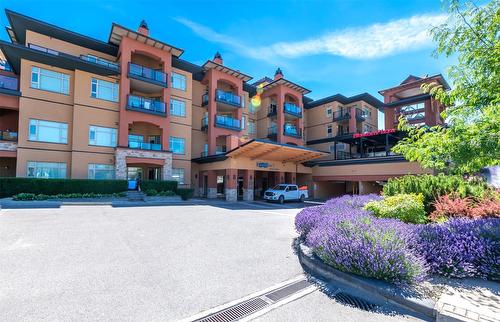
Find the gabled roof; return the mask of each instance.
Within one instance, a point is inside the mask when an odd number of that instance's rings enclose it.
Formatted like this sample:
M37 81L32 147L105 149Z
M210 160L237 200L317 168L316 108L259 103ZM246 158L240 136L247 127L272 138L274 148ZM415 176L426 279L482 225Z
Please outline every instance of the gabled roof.
M114 45L56 26L21 14L7 9L5 11L10 24L10 28L6 28L12 42L26 45L26 30L31 30L44 35L55 38L77 45L111 55L116 56L118 51L118 47Z
M166 51L177 57L181 56L184 51L181 49L168 44L127 28L113 22L109 37L109 43L119 46L121 41L123 37L127 37L146 44L158 49Z
M416 76L410 74L407 78L400 83L400 85L401 85L414 81L420 80L423 78Z
M363 93L351 97L347 97L341 94L337 94L323 98L318 100L314 100L310 102L306 103L305 108L308 109L313 108L318 106L336 101L344 105L353 103L359 101L364 101L380 110L382 110L385 104L370 94L368 93Z
M279 85L283 85L292 89L302 94L303 95L305 95L311 92L311 91L293 82L287 80L283 78L279 78L279 79L273 81L265 86L264 85L264 90L267 90L275 87Z
M214 69L222 72L235 77L242 80L244 82L246 82L252 79L252 77L238 71L225 66L217 63L211 60L208 60L202 67L206 70L210 69Z
M427 76L422 78L414 76L411 75L404 80L400 85L385 89L379 91L379 92L382 96L385 92L396 89L401 88L406 88L417 85L422 83L429 82L436 80L440 82L443 86L445 90L449 90L450 86L449 85L445 79L442 74L435 74L437 75Z

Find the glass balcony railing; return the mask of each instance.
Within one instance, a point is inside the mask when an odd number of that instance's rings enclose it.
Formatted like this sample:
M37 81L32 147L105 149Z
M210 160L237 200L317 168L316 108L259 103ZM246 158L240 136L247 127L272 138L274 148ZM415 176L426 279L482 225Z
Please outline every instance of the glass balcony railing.
M161 151L162 147L161 144L145 142L137 141L129 141L128 146L129 148L133 149L152 150L157 151Z
M94 56L90 55L81 55L80 58L85 61L99 65L112 69L117 70L119 70L119 66L117 63Z
M15 77L4 75L0 75L0 89L4 89L16 91L18 90L18 79Z
M268 128L268 137L277 135L277 127L274 125Z
M277 115L277 108L276 104L270 104L269 108L268 109L268 114L267 116L269 117Z
M346 120L350 119L350 112L348 111L337 111L333 113L333 117L332 121L337 121Z
M8 71L12 71L12 68L8 62L4 60L0 59L0 70Z
M298 106L294 104L290 103L284 103L284 112L291 115L299 117L302 117L302 109Z
M10 141L17 142L18 140L18 132L16 132L0 130L0 140L3 141Z
M301 138L302 137L302 133L301 129L298 129L294 126L293 125L285 124L284 129L284 135L289 136Z
M241 121L232 117L224 115L216 115L215 119L215 123L217 127L222 127L234 130L241 130Z
M242 107L242 102L241 97L232 93L217 89L216 92L216 100L220 102L226 103L234 106L241 107Z
M368 117L368 113L360 109L356 109L355 114L357 120L359 121L363 121L367 119Z
M203 96L202 94L202 106L204 106L208 105L209 98L208 94L204 94Z
M148 81L154 82L166 87L167 85L167 74L159 70L157 70L146 67L132 63L129 63L129 76L140 78L143 80Z
M128 95L128 108L143 110L148 112L152 112L157 113L166 114L166 104L163 102L158 100L132 95Z
M204 130L208 129L208 117L206 116L202 118L201 127L202 130Z

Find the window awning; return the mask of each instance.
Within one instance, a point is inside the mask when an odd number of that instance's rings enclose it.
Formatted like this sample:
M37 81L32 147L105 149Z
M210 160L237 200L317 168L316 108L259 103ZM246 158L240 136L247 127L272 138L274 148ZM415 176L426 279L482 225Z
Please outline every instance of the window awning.
M327 155L329 153L313 149L289 144L282 144L266 140L258 139L254 139L226 153L226 157L249 158L255 160L260 159L273 161L290 162L302 163L307 161Z

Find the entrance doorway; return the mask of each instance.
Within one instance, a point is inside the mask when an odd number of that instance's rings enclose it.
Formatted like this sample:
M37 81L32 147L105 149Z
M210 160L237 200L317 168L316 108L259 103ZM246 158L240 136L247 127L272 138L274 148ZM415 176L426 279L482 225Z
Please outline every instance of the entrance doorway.
M239 199L243 199L243 177L238 177L237 192L237 198Z
M127 167L127 173L128 189L130 190L134 190L138 189L137 182L142 179L143 175L142 172L142 168L138 167Z
M153 167L155 168L148 168L148 180L161 180L162 176L161 175L161 171L162 169L158 167Z

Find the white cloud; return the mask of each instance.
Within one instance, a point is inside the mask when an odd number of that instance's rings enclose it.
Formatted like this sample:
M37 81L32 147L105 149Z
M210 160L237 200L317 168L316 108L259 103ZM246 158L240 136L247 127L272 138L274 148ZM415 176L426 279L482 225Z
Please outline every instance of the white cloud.
M329 54L354 59L373 59L420 48L430 45L431 41L428 31L431 26L443 23L447 16L443 14L435 15L429 14L414 16L385 23L379 23L357 28L348 28L325 33L312 38L294 42L279 42L264 46L251 46L236 38L216 32L210 28L184 18L175 19L189 28L199 36L209 41L226 45L243 55L262 60L285 58L296 58L306 56L322 54Z

